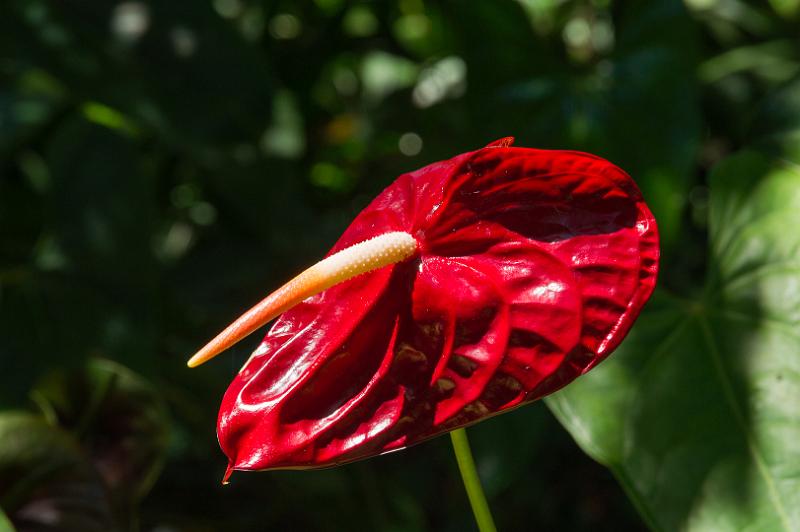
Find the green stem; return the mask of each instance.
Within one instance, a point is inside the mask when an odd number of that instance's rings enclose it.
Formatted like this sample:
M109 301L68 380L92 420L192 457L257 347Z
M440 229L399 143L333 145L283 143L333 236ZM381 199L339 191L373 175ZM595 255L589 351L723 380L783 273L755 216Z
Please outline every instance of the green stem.
M458 429L450 432L453 447L463 482L472 508L476 523L480 532L496 532L496 528L477 472L465 429Z

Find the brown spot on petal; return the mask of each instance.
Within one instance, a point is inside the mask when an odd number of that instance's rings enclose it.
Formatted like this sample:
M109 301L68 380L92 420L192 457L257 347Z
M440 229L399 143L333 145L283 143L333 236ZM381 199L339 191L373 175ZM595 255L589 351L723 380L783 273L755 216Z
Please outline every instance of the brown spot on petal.
M523 388L521 383L513 377L505 373L498 372L487 385L481 399L490 409L495 410L517 398L518 398Z
M420 328L430 341L434 343L440 341L442 337L442 333L444 328L441 322L436 321L436 322L425 323L420 325Z
M398 345L395 350L394 370L401 372L412 371L424 371L427 366L427 358L424 353L407 343L403 342Z
M455 388L455 382L450 379L446 378L439 378L434 384L433 389L434 395L438 398L446 398L452 395Z
M454 354L449 360L448 365L455 373L464 378L469 378L473 373L477 367L477 363L466 357Z
M465 406L463 410L464 414L470 419L475 419L486 416L490 411L487 407L482 401L478 400Z

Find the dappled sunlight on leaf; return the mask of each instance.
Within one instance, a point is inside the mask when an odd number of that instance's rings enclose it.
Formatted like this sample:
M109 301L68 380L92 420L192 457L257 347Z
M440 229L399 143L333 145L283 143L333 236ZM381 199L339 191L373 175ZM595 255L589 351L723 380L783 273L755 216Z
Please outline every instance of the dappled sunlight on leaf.
M800 260L800 237L785 230L800 223L800 168L772 161L758 153L744 152L722 162L711 176L710 259L704 293L691 300L681 300L661 289L615 357L547 402L582 447L591 455L614 471L653 529L736 530L751 528L794 531L800 524L800 475L795 466L800 460L800 427L795 406L800 403L800 336L800 282L796 271Z

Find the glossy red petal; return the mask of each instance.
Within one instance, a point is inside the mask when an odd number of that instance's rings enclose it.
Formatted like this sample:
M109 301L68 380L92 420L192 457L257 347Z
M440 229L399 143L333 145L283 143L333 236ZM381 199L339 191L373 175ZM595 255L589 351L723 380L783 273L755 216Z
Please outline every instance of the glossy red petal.
M232 469L305 468L330 466L404 447L552 393L597 364L619 344L654 288L658 265L658 235L655 221L630 177L610 162L584 153L513 148L510 138L400 177L359 214L331 252L389 231L407 231L417 238L421 252L416 259L378 270L335 286L283 314L226 392L220 413L218 435Z

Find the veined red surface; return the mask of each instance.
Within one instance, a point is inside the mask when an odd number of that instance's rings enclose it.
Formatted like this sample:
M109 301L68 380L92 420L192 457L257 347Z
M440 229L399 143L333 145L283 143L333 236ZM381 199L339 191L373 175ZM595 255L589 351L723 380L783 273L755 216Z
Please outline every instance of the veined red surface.
M655 286L659 254L657 225L631 177L603 158L583 153L511 147L510 138L401 176L357 216L330 253L384 233L401 230L415 236L420 250L412 259L356 277L318 294L281 315L225 394L218 419L218 438L233 470L326 467L405 447L550 394L597 365L622 341Z

